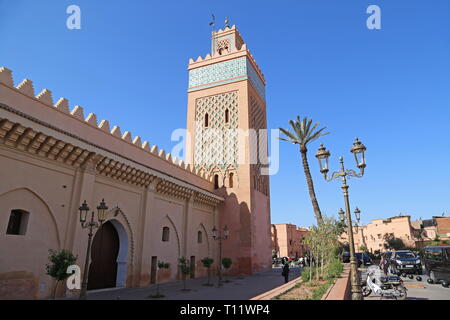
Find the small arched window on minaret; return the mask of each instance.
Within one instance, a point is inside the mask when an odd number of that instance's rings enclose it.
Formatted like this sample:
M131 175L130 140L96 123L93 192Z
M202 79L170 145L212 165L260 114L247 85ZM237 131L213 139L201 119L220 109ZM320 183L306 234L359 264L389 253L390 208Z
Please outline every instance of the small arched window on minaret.
M209 123L209 116L207 112L205 115L204 122L204 126L207 127L208 127Z
M234 177L234 173L230 173L229 176L229 187L232 188L233 188L233 184L234 180L233 182Z
M219 188L219 178L218 174L215 174L214 177L214 188L217 189Z
M229 109L226 109L225 112L225 123L229 123Z

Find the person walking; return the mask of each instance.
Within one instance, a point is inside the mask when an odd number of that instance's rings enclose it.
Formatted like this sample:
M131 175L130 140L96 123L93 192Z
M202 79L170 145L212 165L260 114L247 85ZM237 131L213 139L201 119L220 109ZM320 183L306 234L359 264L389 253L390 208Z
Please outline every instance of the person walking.
M388 270L389 264L386 257L386 253L382 253L382 254L379 266L380 269L383 270L383 271L385 275L388 275Z
M282 271L282 275L285 279L285 283L287 283L289 280L289 271L290 273L289 267L289 263L286 261L284 264Z

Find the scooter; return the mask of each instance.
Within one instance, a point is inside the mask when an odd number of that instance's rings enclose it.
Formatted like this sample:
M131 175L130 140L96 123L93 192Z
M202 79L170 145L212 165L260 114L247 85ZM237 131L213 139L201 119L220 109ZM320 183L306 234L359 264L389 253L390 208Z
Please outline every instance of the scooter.
M405 300L407 296L407 289L403 285L403 281L400 277L396 276L377 276L375 271L367 271L367 278L365 282L366 283L362 283L362 293L363 297L367 297L373 292L377 294L381 295L381 299L385 296L390 296L398 300Z

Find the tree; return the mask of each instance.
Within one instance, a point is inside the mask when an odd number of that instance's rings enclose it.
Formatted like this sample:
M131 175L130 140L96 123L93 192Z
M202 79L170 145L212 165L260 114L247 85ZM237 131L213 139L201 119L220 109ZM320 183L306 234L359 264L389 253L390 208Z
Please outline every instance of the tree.
M316 130L319 125L319 123L312 124L312 119L305 118L301 119L299 115L295 121L291 120L289 122L292 128L293 132L286 129L280 128L280 131L287 137L279 139L299 145L302 161L305 176L313 209L318 225L322 224L323 220L319 205L316 196L307 158L308 144L329 133L330 132L323 133L326 127Z
M159 270L164 269L169 269L170 265L169 263L165 263L164 261L158 261L158 271L156 277L156 294L153 296L151 297L156 298L161 298L165 296L159 292L159 280L158 278Z
M57 287L60 281L64 280L71 275L67 272L68 267L75 264L78 257L74 255L69 251L65 250L58 251L54 250L49 250L49 255L48 260L49 258L50 263L46 264L46 274L50 276L56 280L56 281L53 293L53 299L57 298L56 297Z
M225 257L222 260L222 264L224 268L228 270L231 267L232 263L233 263L231 258ZM225 280L227 281L223 281L225 282L229 282L229 280Z
M361 252L368 252L367 246L363 245L361 245L359 249L360 249Z
M212 284L210 282L210 268L214 261L212 258L207 257L201 260L201 261L204 267L207 268L208 272L208 280L206 286L211 286Z
M311 262L309 268L304 270L310 274L304 277L310 280L315 276L316 280L325 279L330 275L330 268L333 268L336 259L338 259L339 253L340 250L336 250L339 246L338 237L341 231L340 224L331 218L325 218L320 225L311 227L309 234L305 237L305 241L310 249L310 258Z
M401 250L405 248L405 245L402 239L398 238L397 238L392 234L388 234L386 233L383 237L383 238L385 241L384 247L386 249L390 248L396 250Z
M186 276L190 274L191 270L189 263L187 259L183 257L182 257L180 258L179 259L179 266L182 274L183 282L183 291L188 291L190 290L186 288Z

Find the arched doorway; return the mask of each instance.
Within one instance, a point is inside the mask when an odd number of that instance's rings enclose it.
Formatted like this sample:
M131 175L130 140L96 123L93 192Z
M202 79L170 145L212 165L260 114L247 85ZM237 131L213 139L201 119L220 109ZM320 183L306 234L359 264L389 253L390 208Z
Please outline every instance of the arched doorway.
M113 224L109 221L106 221L96 233L93 240L91 250L91 263L89 269L88 286L88 290L116 287L117 271L117 261L120 245L119 235Z

